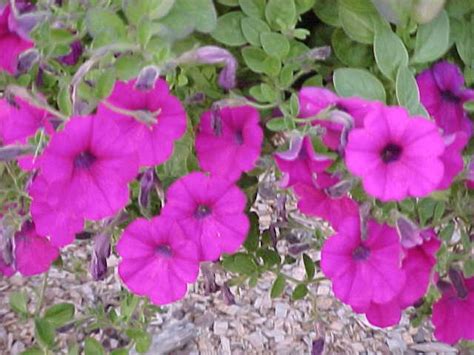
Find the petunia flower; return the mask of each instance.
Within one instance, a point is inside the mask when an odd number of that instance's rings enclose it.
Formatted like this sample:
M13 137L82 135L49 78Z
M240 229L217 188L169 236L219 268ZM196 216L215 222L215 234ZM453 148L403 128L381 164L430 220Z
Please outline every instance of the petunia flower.
M118 268L119 276L132 293L142 296L147 296L154 304L161 305L170 303L181 299L187 291L187 283L195 282L199 271L199 248L188 237L178 225L172 221L160 217L156 217L151 220L140 218L131 223L125 230L117 244L116 249L121 258Z
M435 327L434 336L441 341L450 344L454 344L463 339L468 340L474 340L474 327L472 326L474 321L474 277L465 279L459 272L451 271L450 275L453 283L445 284L442 290L442 296L433 306L432 321Z
M275 153L274 158L279 169L284 173L284 177L281 183L281 187L289 187L298 183L311 184L315 174L320 173L327 169L333 162L333 160L326 157L317 155L314 150L310 136L301 137L293 137L290 143L290 147L288 151Z
M49 185L50 190L54 197L59 200L58 204L86 219L97 220L114 215L128 203L129 199L128 183L134 179L138 172L138 161L134 145L125 137L112 119L100 116L76 116L69 120L62 131L54 134L39 160L38 164L41 174Z
M184 134L186 129L186 114L182 105L176 97L170 94L166 81L159 79L152 90L145 92L135 88L135 80L125 82L117 81L111 94L105 101L119 109L112 109L105 103L101 103L98 107L98 115L112 118L117 123L123 136L130 140L138 152L140 166L153 166L161 164L167 160L172 154L174 142ZM130 115L127 111L142 115L155 122L140 122L137 118ZM118 112L121 108L124 112Z
M68 193L68 186L61 182L56 182L49 184L42 175L38 175L34 180L28 191L32 199L30 210L33 220L36 226L36 230L40 235L49 237L52 245L59 247L63 247L73 242L76 234L82 231L84 227L84 218L73 209L68 208L70 203L63 196Z
M80 40L76 40L70 44L70 49L69 53L65 55L58 58L59 61L65 65L72 66L76 64L79 60L83 52L83 48L82 44Z
M195 144L198 159L201 169L215 175L221 176L234 181L238 179L242 172L246 172L252 170L255 166L256 162L260 155L263 141L263 131L259 124L260 118L258 111L254 108L250 106L240 106L236 107L225 107L220 109L215 113L218 117L212 117L213 113L210 111L205 112L201 117Z
M35 225L30 222L25 222L20 231L15 234L15 268L24 276L30 276L39 274L47 271L59 255L59 251L57 247L52 246L49 240L45 237L38 235L35 229Z
M443 137L445 144L445 149L444 153L440 157L444 165L444 175L437 188L439 190L446 189L450 187L455 177L463 170L464 166L464 162L462 152L466 146L469 140L468 135L464 132L460 131L453 134L446 135Z
M199 172L194 172L180 178L169 187L166 196L166 204L162 211L164 217L176 220L181 226L187 236L195 241L199 248L201 261L213 261L219 258L222 253L233 253L237 251L244 241L249 230L249 221L244 212L246 201L245 194L231 182L218 176L209 176Z
M31 41L23 39L15 30L14 25L16 22L12 20L13 14L10 5L6 5L3 9L0 7L0 50L2 54L0 57L0 71L5 71L11 74L14 74L17 66L17 61L19 54L28 49L34 46Z
M461 131L465 132L470 137L472 133L472 125L463 107L463 103L474 98L474 90L464 88L464 77L458 66L446 61L442 61L427 69L420 73L416 78L420 93L420 100L430 114L435 120L438 126L443 129L445 134L452 134Z
M321 264L322 270L327 277L331 279L335 296L345 303L357 309L367 309L372 302L379 303L387 303L395 299L404 286L406 277L405 273L400 267L402 252L397 233L394 229L385 224L379 224L373 220L367 221L367 236L364 241L361 237L361 227L359 218L349 217L339 227L337 234L331 237L324 242L321 253Z
M410 118L406 110L400 107L378 107L368 113L364 121L364 127L352 130L348 137L348 142L345 152L345 159L348 170L353 174L361 178L365 192L383 201L396 200L401 200L409 196L418 197L426 196L437 188L443 178L444 166L441 157L445 149L445 145L436 125L432 122L418 117Z

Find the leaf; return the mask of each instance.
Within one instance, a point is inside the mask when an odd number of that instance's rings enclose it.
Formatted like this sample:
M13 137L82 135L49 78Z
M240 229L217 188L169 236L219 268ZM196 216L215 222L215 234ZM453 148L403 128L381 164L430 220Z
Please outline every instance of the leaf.
M269 0L267 5L265 9L265 16L267 20L271 27L277 30L281 30L288 29L294 26L296 23L297 18L295 5L294 0Z
M473 276L474 276L474 259L469 259L464 262L464 271L465 277L469 278Z
M254 47L246 47L242 49L242 54L245 64L253 71L257 73L262 73L265 71L265 67L264 62L267 57L266 53L262 49Z
M316 1L317 0L295 0L296 10L298 14L302 14L308 11L315 5Z
M356 96L370 100L378 100L384 102L386 98L385 90L383 84L374 76L368 71L363 69L347 68L339 68L334 71L333 80L336 92L341 96L347 97Z
M338 1L332 0L317 0L313 8L313 11L320 20L328 25L336 27L340 27L341 23L339 17L339 10Z
M308 291L307 286L304 284L299 284L294 290L292 294L292 299L295 300L299 300L303 298L307 295Z
M260 34L260 40L263 48L266 53L270 55L281 59L285 58L288 54L290 50L290 45L288 39L284 36L278 33L272 32L264 32Z
M115 349L110 352L110 355L127 355L129 354L129 350L126 348L117 348L119 349Z
M89 337L85 339L84 352L85 355L105 355L105 351L101 343L96 340L96 339Z
M50 349L54 346L55 339L55 332L53 327L46 319L36 318L34 322L35 324L35 336L39 343L43 346Z
M370 46L356 42L349 38L342 29L338 28L333 33L331 37L331 43L335 54L338 59L344 64L350 67L366 67L370 65L373 61L373 56L372 49Z
M442 11L434 20L426 24L419 26L416 37L414 54L412 58L412 63L422 63L434 61L442 56L449 48L449 31L450 33L449 19L446 12Z
M425 117L429 117L428 113L427 113L425 108L421 105L420 100L419 90L414 76L410 69L406 66L401 66L398 71L396 78L396 95L398 103L402 106L406 107L409 111L411 115L420 115Z
M112 70L107 70L103 71L97 79L95 87L95 92L97 96L99 99L103 99L109 96L111 93L113 89L115 83L116 77L115 72L112 68Z
M242 32L245 38L251 45L256 46L261 46L260 38L260 34L264 32L269 32L270 28L265 22L257 18L250 17L246 17L241 20L241 26Z
M344 30L349 37L358 42L366 44L372 44L374 37L374 27L378 14L372 6L369 0L338 0L338 9L339 19Z
M211 34L212 37L219 42L220 42L229 46L238 46L242 45L246 43L246 39L243 34L241 28L241 20L245 17L242 13L238 11L233 11L235 12L230 12L220 17L217 21L217 26Z
M470 22L465 21L463 28L460 38L456 42L456 48L459 55L465 64L465 65L469 66L474 67L474 17L471 17Z
M250 230L244 243L244 247L249 251L252 252L256 251L258 247L260 234L259 225L259 220L258 215L254 212L250 212L248 215L250 223Z
M267 121L266 126L270 131L274 131L275 132L287 130L289 126L288 127L287 119L283 117L277 117Z
M69 87L67 85L63 85L58 91L57 101L60 111L69 116L72 114L72 104Z
M48 321L56 328L57 328L65 324L74 318L75 308L73 304L67 303L60 303L55 305L54 305L47 309L44 314L44 319Z
M135 343L135 347L136 351L140 353L144 353L148 351L150 347L152 339L150 334L143 330L138 328L131 328L126 330L126 333L128 337L132 339Z
M22 352L21 355L43 355L45 354L43 350L36 346L29 348Z
M85 20L86 24L86 27L90 35L95 38L100 38L106 41L112 41L126 38L126 28L124 23L120 17L114 12L108 9L91 8L87 11Z
M303 261L305 269L307 276L307 278L309 281L313 279L315 274L315 264L313 260L306 254L303 254Z
M279 254L276 251L268 249L260 249L256 252L256 256L261 258L266 266L270 267L275 265L279 265L281 263L281 259Z
M275 280L272 286L270 294L272 299L280 296L283 292L285 287L286 281L285 277L283 275L279 274Z
M142 58L138 55L128 54L124 54L119 57L115 62L115 67L116 71L117 79L124 81L127 81L137 76L142 68Z
M391 29L384 26L378 26L374 39L374 54L377 65L382 73L389 79L393 81L396 78L399 67L408 65L408 53L402 41Z
M257 270L257 266L251 256L247 254L243 253L237 253L227 257L223 260L222 264L225 269L231 272L247 275L250 275Z
M10 293L9 297L9 301L11 309L15 312L20 314L24 316L28 315L28 309L27 307L28 299L25 293L24 292L16 291L18 292L14 292Z
M265 0L239 0L239 4L242 10L247 16L259 18L263 18L265 15Z

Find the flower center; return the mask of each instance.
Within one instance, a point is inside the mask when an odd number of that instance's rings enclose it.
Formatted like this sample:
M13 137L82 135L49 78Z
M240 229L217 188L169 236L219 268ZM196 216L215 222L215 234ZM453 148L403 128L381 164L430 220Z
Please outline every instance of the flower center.
M206 217L211 213L211 209L209 206L200 204L196 209L194 214L196 218L201 219L205 218Z
M160 244L162 245L157 246L155 250L156 250L156 254L157 254L161 257L167 258L171 258L172 256L172 250L170 246L165 244Z
M238 130L240 131L235 132L234 137L235 141L237 145L242 145L243 143L243 135L242 131Z
M402 147L396 144L390 143L383 148L383 149L380 154L382 159L385 163L390 163L398 160L400 157L402 153Z
M445 90L441 92L441 96L444 100L449 102L458 103L460 102L460 98L450 91L449 90Z
M361 261L366 260L369 258L370 254L370 250L366 247L362 245L359 245L358 247L354 249L352 256L354 260Z
M82 169L86 169L88 168L95 162L96 158L93 154L87 151L84 151L77 155L74 159L74 166L77 168Z

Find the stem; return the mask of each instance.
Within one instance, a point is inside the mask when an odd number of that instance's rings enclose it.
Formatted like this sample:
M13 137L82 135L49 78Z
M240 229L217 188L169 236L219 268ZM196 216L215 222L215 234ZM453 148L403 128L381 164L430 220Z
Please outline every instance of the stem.
M50 271L46 271L46 272L44 275L43 282L41 288L39 297L38 302L36 306L35 312L35 316L38 316L41 310L43 304L45 292L46 289L49 272Z
M150 112L141 110L129 110L124 108L118 107L106 100L105 99L102 103L108 108L113 111L120 114L133 117L139 122L144 123L148 125L152 125L157 123L157 118L154 117L161 113L161 109L154 112Z

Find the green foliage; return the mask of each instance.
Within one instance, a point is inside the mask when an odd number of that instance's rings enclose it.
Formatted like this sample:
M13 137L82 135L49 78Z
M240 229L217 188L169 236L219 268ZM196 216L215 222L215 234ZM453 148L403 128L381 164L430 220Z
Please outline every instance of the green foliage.
M225 44L229 46L238 46L242 45L246 43L246 39L243 34L241 28L241 21L245 16L240 12L236 11L234 12L230 12L220 17L217 22L217 26L211 34L214 39L221 43Z
M339 68L334 71L334 77L333 79L336 92L340 95L346 97L357 96L371 100L378 100L384 102L386 98L385 90L383 85L376 77L366 70L362 69L346 68Z
M55 328L61 327L74 318L75 308L73 304L67 303L60 303L52 306L45 311L43 319L47 321Z

